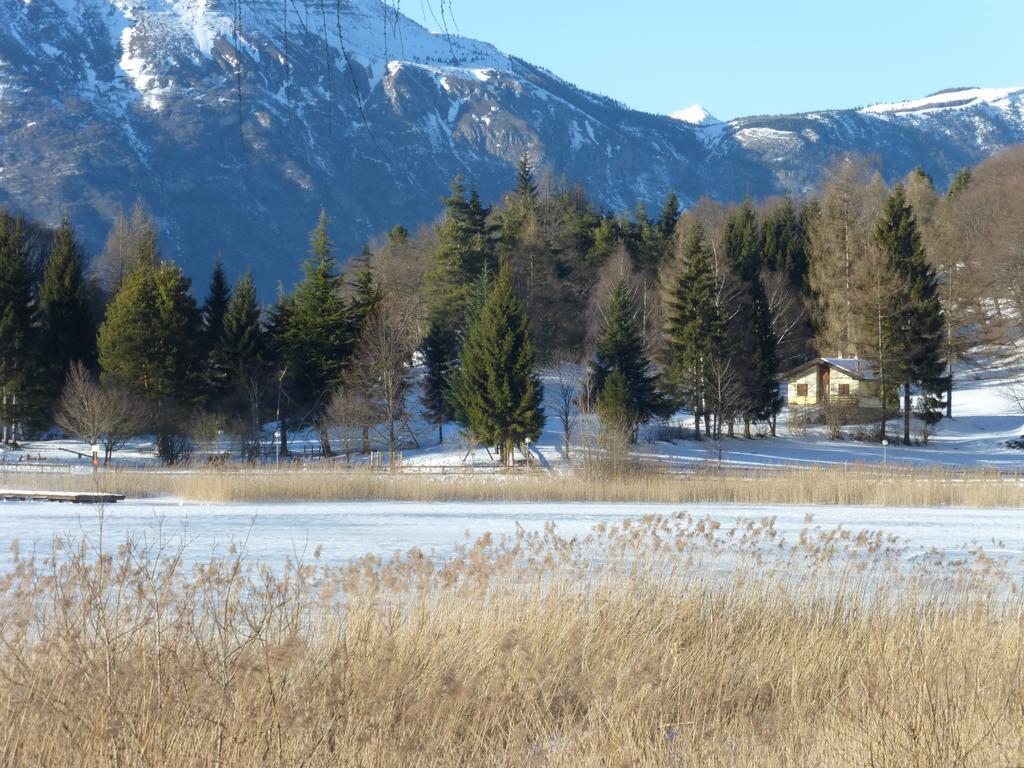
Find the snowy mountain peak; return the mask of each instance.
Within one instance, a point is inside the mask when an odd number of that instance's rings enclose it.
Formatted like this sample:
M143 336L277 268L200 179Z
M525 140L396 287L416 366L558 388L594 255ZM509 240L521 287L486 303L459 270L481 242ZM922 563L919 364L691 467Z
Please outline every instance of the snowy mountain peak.
M1002 88L983 88L973 87L943 90L920 99L898 102L877 104L861 110L864 114L885 115L897 115L915 113L927 113L941 110L960 109L989 104L998 107L1006 107L1011 96L1024 93L1023 87Z
M687 108L676 111L669 114L670 118L686 123L698 126L710 125L722 122L712 115L699 104L694 104Z

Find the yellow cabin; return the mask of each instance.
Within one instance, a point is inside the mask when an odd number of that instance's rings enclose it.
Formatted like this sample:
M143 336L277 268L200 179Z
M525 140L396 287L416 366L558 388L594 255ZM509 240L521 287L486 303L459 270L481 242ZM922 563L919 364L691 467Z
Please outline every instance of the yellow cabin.
M790 407L819 407L829 403L838 403L860 408L881 408L880 391L873 366L865 360L845 358L819 358L794 369L782 377L786 384L787 402Z

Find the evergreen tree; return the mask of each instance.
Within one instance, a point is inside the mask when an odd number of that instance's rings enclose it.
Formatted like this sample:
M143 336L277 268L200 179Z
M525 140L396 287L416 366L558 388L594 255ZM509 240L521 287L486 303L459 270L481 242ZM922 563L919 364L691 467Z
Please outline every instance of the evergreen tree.
M740 279L749 282L759 273L763 265L763 246L761 232L753 206L747 199L740 207L732 210L727 217L723 234L723 247L730 265Z
M801 217L797 214L791 198L787 197L782 204L770 212L765 218L763 228L763 257L764 265L767 269L784 274L793 286L802 288L805 284L808 267L806 248L806 240L802 227Z
M342 292L344 275L337 273L333 247L328 235L326 214L321 212L318 223L311 236L311 257L304 262L304 277L286 303L280 303L273 317L276 339L283 369L287 371L292 401L302 409L300 416L320 426L321 442L325 455L332 455L328 434L321 417L352 353L355 339L352 330L352 320Z
M218 407L233 418L239 429L243 445L243 453L254 456L262 431L263 416L272 400L273 393L269 367L267 340L262 321L262 316L251 274L247 272L236 282L224 316L222 334L212 353L212 369L223 393Z
M516 194L522 200L534 200L537 196L538 192L534 176L534 169L532 160L528 152L523 154L517 168L517 179Z
M960 195L970 186L972 179L972 172L970 168L963 168L956 174L947 191L947 199L954 203Z
M679 198L673 190L667 196L658 221L658 228L662 237L666 242L671 240L673 236L681 214L681 210Z
M904 442L910 443L910 423L913 386L919 386L923 396L943 394L948 384L943 348L945 320L939 297L938 277L928 261L912 208L907 202L903 185L897 184L887 199L876 227L875 238L890 271L897 279L897 288L892 295L892 304L884 325L889 348L893 350L896 363L896 379L904 386Z
M196 344L201 325L200 313L194 300L189 294L190 282L175 265L165 263L155 266L143 263L136 266L127 274L109 307L98 334L99 363L104 384L124 384L149 400L159 453L166 462L174 463L180 454L173 436L180 433L180 409L194 404L199 397L201 380Z
M6 210L0 209L0 416L3 438L13 442L23 433L47 426L50 405L43 385L46 370L41 355L40 322L32 290L32 281L27 244L24 235L24 221L11 217Z
M749 438L751 422L757 419L772 419L781 407L775 377L777 364L776 355L777 342L772 327L771 314L760 273L765 266L765 238L752 205L748 200L741 207L733 210L727 218L723 236L723 243L726 259L739 281L740 287L737 304L728 324L729 346L736 362L735 369L742 372L743 401L739 410L744 422L744 434Z
M433 267L426 277L425 290L431 323L446 323L449 330L456 332L465 326L466 302L471 285L491 258L491 248L488 240L486 222L487 210L480 203L479 197L474 188L469 201L465 196L465 189L460 179L453 180L451 195L444 200L446 212L443 222L437 227L435 247L432 254Z
M69 219L65 217L55 235L52 249L45 266L39 292L39 301L46 333L47 355L52 363L55 396L63 384L72 362L78 361L87 366L94 365L96 336L85 285L82 249L75 237Z
M605 385L598 399L596 410L600 424L600 442L605 451L608 469L615 473L620 472L623 467L623 459L628 458L628 445L634 441L634 437L642 421L636 410L624 375L619 369L613 369L606 378Z
M753 419L770 422L772 436L775 436L775 419L783 404L776 377L778 367L777 358L777 341L773 328L771 312L761 278L757 277L749 286L752 341L752 354L748 360L747 373L747 383L749 398L745 421L746 436L750 436L749 421Z
M604 266L622 241L622 232L617 221L611 217L603 216L597 222L595 227L593 227L586 259L589 266L598 269Z
M696 438L701 439L701 421L705 407L705 395L711 363L721 344L722 322L715 298L715 277L701 224L694 224L683 239L681 255L682 267L675 279L668 303L666 332L668 352L667 379L678 398L690 406L693 412Z
M456 400L466 415L467 425L474 436L485 443L499 445L504 463L508 466L512 465L514 448L527 439L537 439L544 425L543 387L534 369L535 362L524 310L514 293L510 271L503 265L490 291L484 306L469 329L464 346Z
M620 371L624 378L631 397L631 405L640 425L655 416L667 415L671 410L668 400L656 387L657 376L650 371L652 367L646 351L635 298L625 278L621 278L612 291L606 318L600 334L591 367L595 393L599 395L603 390L606 378L614 370Z
M356 264L356 270L352 285L352 295L349 310L353 338L358 338L370 315L383 298L383 294L375 279L372 266L372 254L367 246L363 251Z
M213 354L218 371L228 385L235 383L249 373L261 368L265 363L265 342L260 309L251 273L247 272L237 282L230 296L223 320L223 329Z
M207 353L213 352L222 336L224 328L224 320L231 298L231 291L223 267L222 257L218 255L211 278L208 294L203 306L201 314L202 322L202 339L201 348Z
M458 358L459 342L456 333L440 323L431 325L421 345L424 368L421 402L427 419L438 427L438 442L443 444L443 425L455 419L455 409L450 401L449 378Z

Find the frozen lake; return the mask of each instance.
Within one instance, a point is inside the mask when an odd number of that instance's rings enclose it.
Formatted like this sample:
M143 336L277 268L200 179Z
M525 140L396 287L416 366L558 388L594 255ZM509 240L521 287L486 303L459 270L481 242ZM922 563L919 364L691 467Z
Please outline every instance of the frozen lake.
M1010 559L1012 571L1019 572L1024 551L1024 514L1021 510L935 509L747 505L492 503L412 503L390 502L201 504L168 499L122 502L104 507L104 535L107 546L115 546L129 537L152 543L161 537L174 543L185 542L185 559L192 564L209 558L212 553L225 554L232 544L244 548L247 559L274 565L320 546L322 563L336 565L369 553L385 556L414 547L444 556L459 544L488 532L495 534L514 533L518 524L529 530L539 530L552 521L562 536L584 535L600 522L615 522L652 513L667 514L685 511L697 517L711 516L727 528L738 519L776 518L776 529L791 542L805 528L831 529L841 524L852 532L881 530L905 540L914 548L937 549L952 556L980 546L991 556ZM0 570L11 565L10 543L18 541L21 553L48 553L54 536L98 538L100 511L97 507L43 502L0 502Z

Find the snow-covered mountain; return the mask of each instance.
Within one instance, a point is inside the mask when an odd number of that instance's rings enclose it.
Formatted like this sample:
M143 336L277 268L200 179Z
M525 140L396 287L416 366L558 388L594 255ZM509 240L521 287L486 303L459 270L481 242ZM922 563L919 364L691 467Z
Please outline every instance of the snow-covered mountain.
M670 113L668 117L693 125L702 126L718 124L723 122L712 115L699 104L693 104L690 107Z
M600 204L617 211L641 201L656 207L670 189L688 203L706 194L724 200L810 188L826 160L844 151L877 153L892 177L920 164L943 184L956 169L1024 138L1023 92L968 89L918 102L784 117L745 118L722 124L696 108L671 117L639 113L607 98L581 91L547 71L473 40L430 32L376 0L4 0L0 5L0 201L52 222L68 211L91 249L99 248L118 206L128 207L140 196L163 224L165 249L195 275L206 273L219 251L234 271L251 264L263 294L272 294L276 280L294 281L320 206L332 216L337 244L347 252L398 222L412 228L435 219L452 176L475 180L485 198L494 199L513 183L515 164L526 150L560 177L579 182Z

